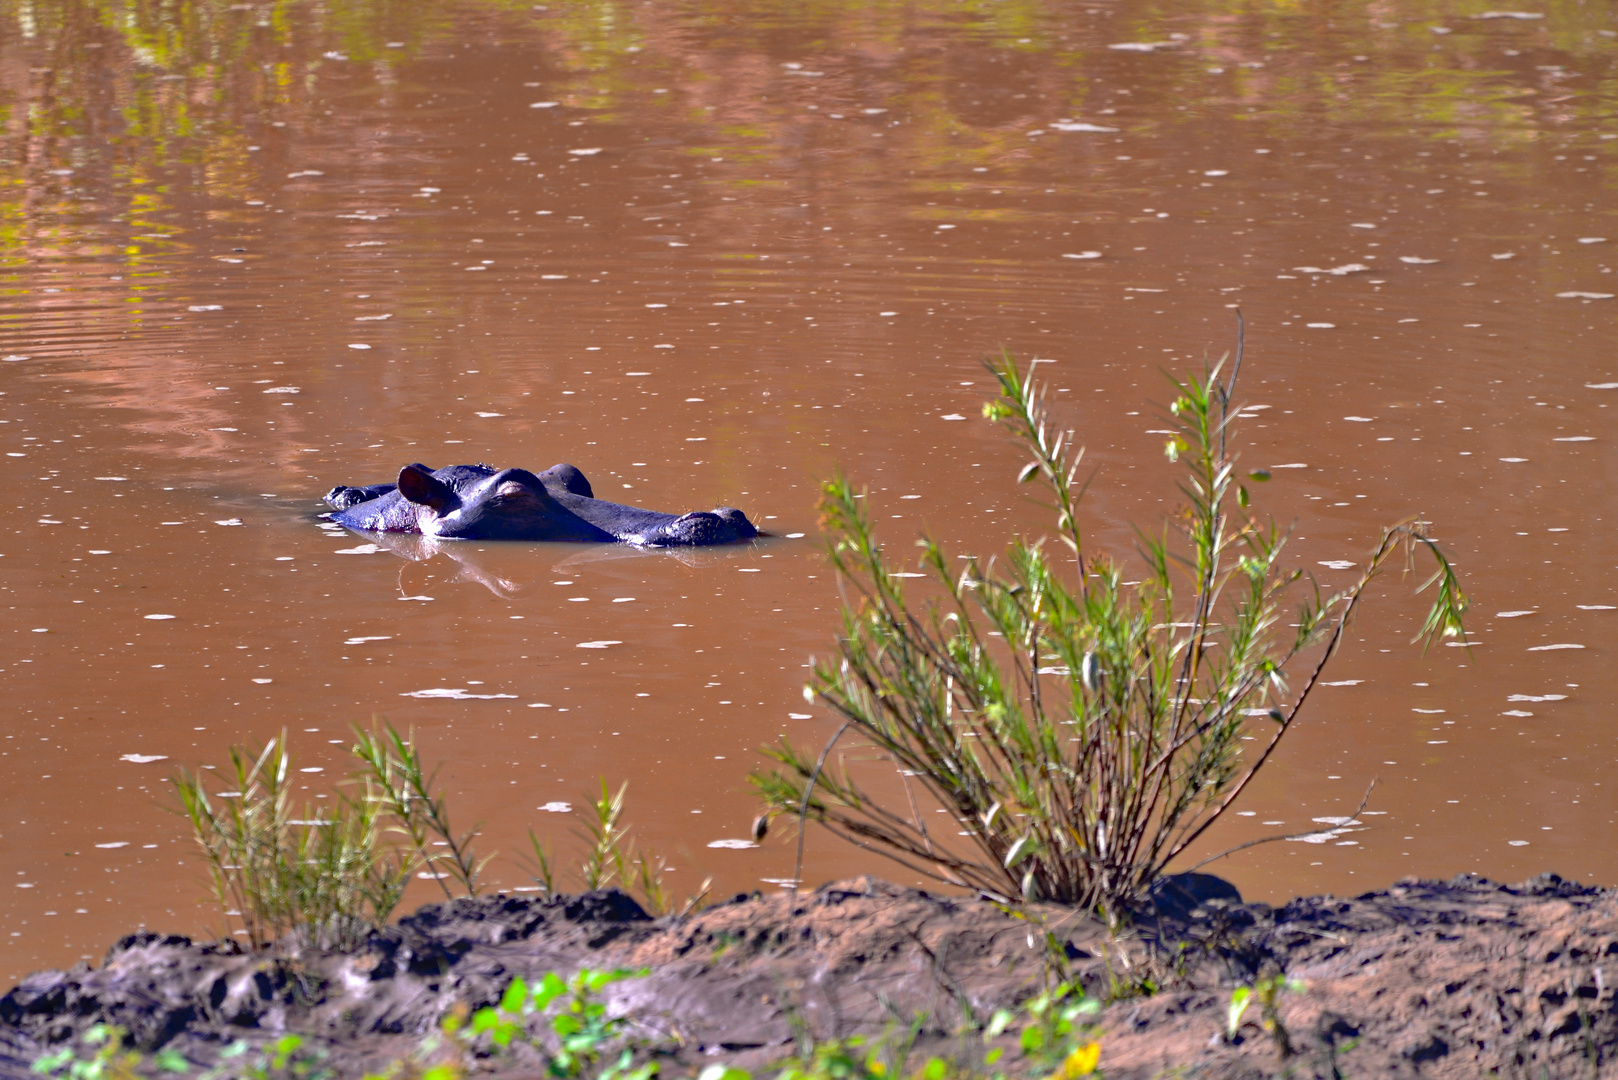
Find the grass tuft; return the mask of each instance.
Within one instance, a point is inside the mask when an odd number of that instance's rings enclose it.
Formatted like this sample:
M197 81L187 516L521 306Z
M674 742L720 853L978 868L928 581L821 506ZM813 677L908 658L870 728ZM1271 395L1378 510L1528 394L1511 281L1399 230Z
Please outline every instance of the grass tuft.
M355 795L340 794L329 807L306 806L294 813L288 776L292 766L284 732L257 754L239 746L230 748L232 789L209 791L201 772L182 771L171 781L208 867L216 898L227 917L238 916L250 945L258 950L286 937L317 948L349 949L386 921L401 899L417 861L384 842L384 806L369 785Z

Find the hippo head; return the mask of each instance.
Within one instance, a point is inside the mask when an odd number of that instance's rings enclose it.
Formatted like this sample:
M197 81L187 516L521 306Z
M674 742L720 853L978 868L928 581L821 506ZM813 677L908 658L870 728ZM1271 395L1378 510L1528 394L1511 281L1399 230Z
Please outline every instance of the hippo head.
M411 464L400 471L396 490L415 510L420 533L446 539L600 541L614 538L558 504L539 477L526 470L513 468L497 471L464 485L445 483L422 465Z

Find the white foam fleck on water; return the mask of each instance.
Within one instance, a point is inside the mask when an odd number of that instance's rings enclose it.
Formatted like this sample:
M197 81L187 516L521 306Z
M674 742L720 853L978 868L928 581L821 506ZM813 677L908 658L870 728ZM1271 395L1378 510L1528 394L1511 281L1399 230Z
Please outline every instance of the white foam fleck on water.
M1437 263L1441 260L1435 259L1431 259L1414 256L1400 256L1399 261L1407 264L1416 265L1428 265Z
M750 840L742 839L720 839L708 843L706 847L718 849L733 849L737 850L758 848L758 844Z
M1618 610L1618 606L1612 605L1576 605L1579 610Z
M1413 708L1412 711L1417 713L1431 715L1442 714L1447 711L1443 709L1435 709Z
M1090 260L1102 257L1102 253L1098 251L1083 251L1076 253L1065 253L1061 256L1066 259L1085 260Z
M230 518L226 519L215 520L214 524L222 526L241 526L245 523L239 518Z
M1501 715L1523 718L1533 717L1534 713L1524 710L1506 710L1501 713Z
M1349 560L1327 560L1318 562L1318 564L1334 570L1345 570L1354 568L1357 564Z
M623 644L623 642L618 640L598 640L578 643L576 647L580 648L599 649L605 649L617 645Z
M119 760L139 764L150 763L159 761L168 760L168 755L153 755L133 754L128 754L120 755Z
M1497 613L1497 617L1504 618L1517 618L1536 614L1537 610L1514 610L1510 611L1505 611Z
M1568 696L1559 694L1537 695L1512 694L1508 696L1508 701L1515 702L1545 702L1566 700Z
M254 678L250 681L260 685L268 685L274 681L270 678Z
M129 842L120 841L118 842L100 843L93 845L97 848L102 849L116 849L129 846Z
M1516 257L1516 252L1504 252L1500 253L1491 254L1491 259L1496 260L1508 260Z
M1328 268L1309 266L1293 267L1294 272L1316 275L1322 275L1345 276L1351 274L1370 271L1372 267L1359 263L1350 263Z
M333 553L338 554L353 554L360 555L380 553L383 549L377 545L367 543L352 548L338 549Z
M406 697L454 700L479 700L514 699L518 695L508 694L473 694L463 688L433 688L399 694Z
M1361 685L1366 680L1360 679L1343 680L1333 681L1323 683L1322 685L1331 687L1350 686Z
M1501 457L1499 460L1506 463L1523 463L1528 461L1529 459L1521 457Z
M198 312L219 311L223 310L223 306L218 304L205 304L203 305L191 305L186 309L190 312Z
M1557 298L1594 300L1612 299L1615 294L1581 291L1567 291L1555 294Z
M157 613L145 615L143 618L147 620L156 621L163 621L176 619L176 615L168 614Z
M392 640L392 635L384 635L382 636L363 636L351 637L345 640L344 644L352 645L378 641Z
M1606 242L1606 237L1580 237L1576 241L1581 244L1594 244Z
M1568 643L1558 643L1543 646L1531 647L1526 651L1545 651L1568 650L1582 650L1586 648L1584 644Z
M567 813L572 811L572 805L564 801L552 801L539 806L537 809L543 812L560 813Z
M602 148L585 148L571 149L567 152L571 155L581 157L597 155L602 152Z
M1345 421L1356 422L1374 422L1374 418L1351 415L1343 418Z
M957 413L953 413L949 414L941 415L941 419L948 421L963 421L967 419L965 415Z
M504 416L505 414L494 412L479 411L474 414L481 418L499 418Z
M1508 841L1508 845L1513 847L1528 846L1529 842L1525 840L1512 840Z

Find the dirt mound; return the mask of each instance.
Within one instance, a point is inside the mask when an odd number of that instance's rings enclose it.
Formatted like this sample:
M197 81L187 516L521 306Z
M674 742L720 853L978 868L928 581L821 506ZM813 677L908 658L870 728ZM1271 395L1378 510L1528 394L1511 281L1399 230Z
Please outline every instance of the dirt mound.
M790 1053L795 1025L822 1037L881 1031L892 1016L928 1012L940 1041L967 1009L981 1016L1038 988L1054 962L1067 964L1094 995L1151 985L1156 993L1119 999L1105 1009L1102 1066L1111 1078L1147 1078L1178 1069L1199 1077L1370 1077L1593 1076L1618 1052L1618 1018L1602 965L1618 966L1618 894L1545 877L1510 887L1466 876L1447 883L1410 881L1353 899L1310 898L1277 909L1244 903L1218 879L1200 875L1169 882L1121 939L1073 911L1043 906L1022 919L986 902L933 895L868 879L837 883L800 896L740 897L682 920L652 920L626 895L613 891L537 900L501 896L426 906L348 955L309 952L279 958L173 936L137 934L115 944L102 966L33 974L0 1000L0 1073L21 1076L41 1053L97 1021L122 1025L141 1048L171 1047L202 1065L235 1039L261 1044L292 1030L325 1048L341 1076L400 1058L453 1007L492 1004L511 979L588 968L648 967L652 974L608 988L614 1010L633 1015L648 1039L668 1044L675 1076L717 1059L755 1067ZM1275 1039L1250 1021L1233 1041L1221 1036L1232 989L1275 971L1303 980L1304 988L1283 993L1277 1011L1295 1052L1281 1062Z

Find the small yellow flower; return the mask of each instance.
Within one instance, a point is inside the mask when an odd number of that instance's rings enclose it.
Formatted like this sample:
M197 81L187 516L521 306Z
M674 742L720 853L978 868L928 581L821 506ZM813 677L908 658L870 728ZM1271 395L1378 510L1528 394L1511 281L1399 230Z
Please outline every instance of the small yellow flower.
M1061 1066L1045 1080L1072 1080L1091 1075L1095 1072L1098 1064L1101 1050L1100 1043L1092 1042L1073 1050L1064 1060Z

